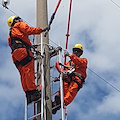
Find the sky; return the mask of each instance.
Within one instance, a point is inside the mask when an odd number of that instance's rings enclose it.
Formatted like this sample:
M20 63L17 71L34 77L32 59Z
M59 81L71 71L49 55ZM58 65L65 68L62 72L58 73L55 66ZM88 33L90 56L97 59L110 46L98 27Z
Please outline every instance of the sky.
M69 53L73 53L71 48L76 44L79 43L83 45L84 52L81 57L85 57L88 61L88 65L86 82L83 87L78 93L76 97L72 103L67 107L67 119L70 120L120 120L120 58L120 6L120 0L73 0L70 27L70 34L68 44L68 49ZM7 25L7 20L10 16L15 15L10 11L4 8L0 5L0 66L0 120L24 120L24 103L25 95L22 89L19 74L12 61L10 48L8 46L8 42L7 38L9 33L9 28ZM64 50L65 48L66 36L68 16L69 5L69 1L63 0L62 1L52 24L50 32L49 31L50 45L56 46L56 44L60 44ZM10 2L9 9L13 11L20 16L32 26L36 26L36 0L11 0ZM58 0L48 0L48 20L49 20L57 4ZM58 111L56 115L53 115L53 120L59 120L61 117L61 111ZM54 69L51 73L51 77L52 76L56 77L56 73ZM52 66L55 62L54 57L51 61ZM3 1L1 0L0 3Z

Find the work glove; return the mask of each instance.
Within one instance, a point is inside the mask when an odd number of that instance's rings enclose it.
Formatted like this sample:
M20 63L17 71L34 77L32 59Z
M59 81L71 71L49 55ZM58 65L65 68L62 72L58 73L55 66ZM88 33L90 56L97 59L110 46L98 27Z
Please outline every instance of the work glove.
M50 26L49 26L45 28L44 27L43 32L48 31L50 30Z
M64 55L66 56L70 56L69 52L66 50L64 50Z

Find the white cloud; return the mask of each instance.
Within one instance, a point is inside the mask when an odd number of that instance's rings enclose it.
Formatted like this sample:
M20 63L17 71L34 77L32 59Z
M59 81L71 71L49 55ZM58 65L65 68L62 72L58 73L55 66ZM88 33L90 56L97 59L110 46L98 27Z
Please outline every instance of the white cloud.
M120 112L120 104L119 100L120 98L120 94L116 93L112 93L114 94L111 94L105 97L103 100L102 104L99 106L97 108L98 113L101 114L101 113L104 114L102 113L107 114L119 114Z
M72 11L70 29L70 35L68 43L68 50L72 53L71 49L75 43L79 43L83 44L84 49L84 53L83 57L87 57L88 61L88 67L92 69L96 72L102 77L104 78L113 85L119 89L120 87L119 76L120 66L119 62L120 60L120 33L119 35L120 27L120 9L114 4L109 0L77 0L73 2L72 7ZM113 88L102 81L97 76L93 74L88 70L88 76L85 87L79 92L75 100L68 108L68 117L75 111L77 116L76 119L80 119L82 118L85 120L89 119L90 120L96 120L96 116L100 120L101 117L104 120L108 119L111 113L111 118L117 116L120 112L119 101L120 97L119 92L113 89ZM4 60L1 57L1 61L3 61L6 63L2 63L2 67L0 69L0 73L1 73L0 77L1 81L0 90L0 95L11 103L15 108L20 103L24 104L24 102L19 100L24 99L24 97L20 81L18 72L12 63L10 52L8 47L4 48L0 48L0 51L4 51ZM50 35L50 39L58 44L58 41L61 41L62 48L65 48L65 44L66 36L65 36L67 29L68 12L69 6L69 1L63 1L61 3L51 27ZM11 0L9 7L12 10L32 25L35 26L36 18L36 4L34 0L29 1L20 0L22 1ZM4 42L5 38L7 43L8 28L6 22L9 16L14 15L9 10L3 9L0 5L0 14L2 11L2 17L0 25L1 26L0 30L4 33L0 33L1 36L0 41ZM51 15L54 11L55 7L57 4L57 0L48 0L49 20ZM89 108L84 108L87 112L87 114L82 112L82 109L85 105ZM115 0L116 4L120 4L119 0ZM4 109L8 109L7 105ZM11 83L7 86L6 83ZM120 117L117 119L115 120L120 120ZM10 75L8 77L6 73ZM8 93L9 95L3 94Z

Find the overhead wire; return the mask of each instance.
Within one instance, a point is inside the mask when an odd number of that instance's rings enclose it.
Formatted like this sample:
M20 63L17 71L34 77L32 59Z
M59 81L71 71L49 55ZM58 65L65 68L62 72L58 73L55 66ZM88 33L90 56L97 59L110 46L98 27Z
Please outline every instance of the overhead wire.
M19 16L19 15L9 8L7 7L4 8L8 10L9 10L9 11L17 16ZM60 5L61 0L59 0L59 1L55 10L55 14L57 10L59 5ZM59 45L50 39L49 40L57 46L59 46ZM32 25L23 19L25 22L31 26L32 26ZM1 6L3 7L2 3L0 3ZM63 48L63 47L62 46L62 48Z
M110 1L117 6L119 9L120 7L117 3L112 0Z
M12 13L15 14L15 15L20 17L18 14L6 6L6 7L1 4L3 3L0 3L1 6L8 10ZM31 26L33 26L31 24L22 18L25 22Z
M3 6L3 5L1 2L0 5L2 5L2 7L3 7L8 10L12 13L15 14L15 15L20 17L21 18L19 15L12 10L6 6ZM31 24L22 18L28 25L33 26ZM35 36L34 34L33 37L33 41L34 43Z
M120 92L120 90L114 86L102 77L95 72L89 68L87 69L89 70L98 77L106 83L117 91Z
M118 89L106 80L95 72L89 68L88 68L90 71L102 80L107 84L119 92L120 92L120 90ZM53 42L55 45L60 46L58 44L51 40L49 41Z
M9 10L9 11L17 16L19 16L19 15L9 8L7 7L4 8L8 10ZM57 11L58 7L59 3L60 5L61 0L59 0L57 7L55 10L55 13ZM50 39L49 40L57 46L59 46L59 45ZM32 26L32 25L23 19L25 22L31 26ZM2 3L0 3L1 6L3 7ZM62 48L63 48L63 47L62 46Z
M48 40L51 41L53 43L57 46L59 46L59 45L50 39Z
M88 68L90 71L102 80L107 84L117 91L120 92L120 90L114 86L102 77L95 72L89 68ZM20 16L12 10L7 7L6 9L10 11L12 13L18 16ZM116 6L120 8L120 7L117 3L112 0L110 1L116 5ZM58 46L60 46L58 44L50 39L49 39L51 42ZM68 37L69 35L68 31L66 35ZM24 21L30 25L31 25L31 24L27 22L24 20ZM68 42L68 38L67 38L66 42ZM51 24L53 22L50 22L50 26ZM3 6L1 3L0 4ZM67 50L67 45L66 48ZM73 0L71 0L71 1L72 1ZM69 29L69 28L68 27L68 29ZM66 60L65 59L65 61L66 61ZM51 77L52 77L52 76L51 75Z
M106 83L117 91L120 92L120 90L118 89L106 80L99 75L95 72L89 68L88 68L90 71L102 80ZM7 7L8 8L4 8L10 11L12 13L18 16L19 16L19 15L9 8ZM116 5L116 6L120 8L120 7L117 3L112 0L110 1ZM50 39L49 39L51 42L58 46L59 46L59 45ZM24 20L25 22L32 26L32 25ZM1 6L2 4L2 8L3 7L2 3L0 3ZM63 47L62 46L62 48L63 48Z

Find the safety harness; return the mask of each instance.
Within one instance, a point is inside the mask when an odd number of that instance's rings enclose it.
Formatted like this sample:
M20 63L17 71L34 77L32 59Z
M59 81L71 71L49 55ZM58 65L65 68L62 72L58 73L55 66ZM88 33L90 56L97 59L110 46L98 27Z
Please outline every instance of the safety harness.
M80 89L80 87L81 89L84 82L85 84L85 78L80 75L82 74L78 73L77 73L73 71L74 72L72 72L69 74L67 74L67 78L66 76L63 80L67 83L70 84L73 80L76 84L77 82L78 88L78 92ZM80 78L81 79L81 83L80 83L74 78L72 77L76 76ZM71 59L69 62L70 66L75 67L76 65L74 63L74 66L71 62ZM68 76L70 78L70 81L67 80Z
M12 27L10 30L9 36L10 34L11 42L11 48L12 52L10 53L13 53L15 49L22 48L26 48L27 54L27 56L23 59L20 61L15 61L14 63L17 68L19 65L23 66L30 62L33 58L31 55L30 57L29 50L31 51L31 46L27 45L24 41L19 38L15 37L12 36Z

